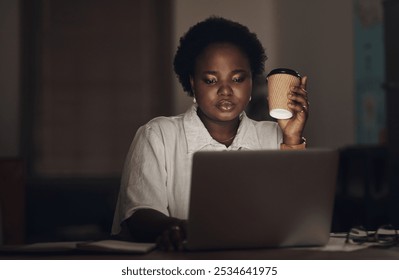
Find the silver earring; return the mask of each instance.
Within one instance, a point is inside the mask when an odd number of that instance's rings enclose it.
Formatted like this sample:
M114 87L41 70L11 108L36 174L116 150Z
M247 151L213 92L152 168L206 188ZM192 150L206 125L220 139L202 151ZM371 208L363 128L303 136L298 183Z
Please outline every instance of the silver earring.
M250 96L249 101L253 100L252 99L252 96Z
M193 101L194 104L198 103L197 102L195 97L195 93L194 89L192 89Z

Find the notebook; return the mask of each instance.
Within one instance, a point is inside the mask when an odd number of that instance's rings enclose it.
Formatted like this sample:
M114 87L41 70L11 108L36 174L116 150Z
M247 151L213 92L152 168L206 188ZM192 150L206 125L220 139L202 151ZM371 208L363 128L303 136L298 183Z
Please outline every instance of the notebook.
M192 175L186 249L191 250L226 249L304 246L321 246L328 242L332 219L339 151L326 149L308 149L300 151L288 151L274 150L252 151L197 152L193 157Z

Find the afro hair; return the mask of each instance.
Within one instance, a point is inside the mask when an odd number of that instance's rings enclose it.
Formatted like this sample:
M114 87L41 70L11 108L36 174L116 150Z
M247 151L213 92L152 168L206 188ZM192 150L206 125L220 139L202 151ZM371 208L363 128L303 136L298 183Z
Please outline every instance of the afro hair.
M213 16L192 26L180 39L180 44L177 49L174 59L174 70L184 90L188 95L193 96L190 81L190 76L194 75L195 64L198 56L210 45L216 43L230 43L238 47L245 53L249 60L253 79L264 72L264 65L267 58L263 47L256 34L249 31L247 27L236 22L219 17Z

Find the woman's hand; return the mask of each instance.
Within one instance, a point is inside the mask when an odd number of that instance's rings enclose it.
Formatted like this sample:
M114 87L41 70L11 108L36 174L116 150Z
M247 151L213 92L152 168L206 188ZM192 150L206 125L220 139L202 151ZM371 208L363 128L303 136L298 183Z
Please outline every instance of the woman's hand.
M291 90L288 94L288 98L289 100L288 105L293 113L293 117L289 119L282 120L278 120L278 123L282 130L283 134L283 143L289 145L296 145L301 144L302 140L302 133L304 129L309 113L309 106L308 95L306 89L307 79L307 75L301 78L300 86L295 87L291 88Z
M183 250L183 243L186 238L186 233L187 221L167 216L159 211L152 209L139 209L129 218L125 221L124 225L127 225L132 240L136 242L156 242L159 249L167 251L176 250Z
M184 242L186 238L186 229L185 224L180 224L182 225L174 225L163 231L161 235L157 238L157 246L160 250L169 251L182 251L184 248Z

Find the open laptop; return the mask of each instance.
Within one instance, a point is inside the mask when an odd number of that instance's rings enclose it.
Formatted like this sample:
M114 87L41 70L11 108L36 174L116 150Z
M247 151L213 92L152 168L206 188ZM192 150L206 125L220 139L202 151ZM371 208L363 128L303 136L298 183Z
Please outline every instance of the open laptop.
M335 193L338 159L338 152L334 150L320 149L310 149L302 151L291 151L269 150L257 151L201 152L194 153L186 249L193 250L226 249L301 246L320 246L326 244L329 238Z

